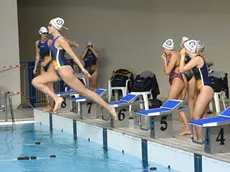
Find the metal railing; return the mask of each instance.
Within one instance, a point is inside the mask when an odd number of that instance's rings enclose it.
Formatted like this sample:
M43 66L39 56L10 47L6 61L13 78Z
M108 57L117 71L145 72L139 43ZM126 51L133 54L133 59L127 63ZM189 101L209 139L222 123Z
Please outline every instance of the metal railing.
M12 94L9 92L4 92L4 95L2 91L1 94L2 95L4 96L1 96L0 98L3 98L4 100L4 107L0 110L5 111L5 120L7 123L8 119L8 102L9 104L10 111L12 123L13 125L15 121L13 108L12 101L12 96L17 95L19 94L17 93L13 94L12 92Z

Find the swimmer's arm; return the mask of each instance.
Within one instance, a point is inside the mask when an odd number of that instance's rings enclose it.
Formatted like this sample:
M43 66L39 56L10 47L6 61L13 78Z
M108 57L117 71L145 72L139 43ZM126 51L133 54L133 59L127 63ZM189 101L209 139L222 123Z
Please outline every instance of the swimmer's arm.
M199 65L200 59L197 57L192 58L185 66L184 58L181 58L180 65L179 70L180 68L180 73L183 73L191 70L195 67Z
M39 59L39 54L38 41L36 41L35 44L35 48L36 52L35 61L34 71L38 70L37 69L37 68L39 61L40 57Z
M75 62L80 68L82 71L84 68L82 64L79 59L73 51L69 44L66 40L67 39L61 38L60 37L59 42L60 46L72 57Z
M81 59L85 59L84 58L88 50L88 48L86 48L80 57Z
M89 48L98 59L99 55L99 54L91 47Z
M71 47L78 47L79 45L75 42L71 41L65 37L64 37Z
M48 45L50 48L52 44L52 40L50 38L48 41Z
M170 59L170 61L168 65L167 64L166 58L163 58L164 67L164 71L166 75L169 75L176 64L177 59L176 61L177 58L174 54Z
M212 61L208 61L207 63L208 67L214 66L213 65L214 63Z

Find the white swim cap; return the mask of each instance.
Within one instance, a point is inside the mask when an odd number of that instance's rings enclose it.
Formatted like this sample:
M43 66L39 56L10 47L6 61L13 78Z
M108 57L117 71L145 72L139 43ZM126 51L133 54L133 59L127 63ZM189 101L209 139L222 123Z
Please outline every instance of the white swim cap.
M198 40L197 43L197 49L201 49L204 48L204 43L200 40Z
M92 44L92 42L90 41L86 44L89 46L93 45Z
M49 23L53 26L58 30L61 30L61 28L67 29L67 30L69 29L64 26L64 19L63 19L59 17L52 19Z
M182 37L181 41L181 45L183 45L185 41L188 41L189 39L190 38L183 36L185 37Z
M184 45L185 48L190 51L194 53L196 52L197 48L197 41L195 40L191 40L187 41Z
M41 27L38 32L40 35L46 33L48 33L48 31L46 27Z
M174 43L172 39L169 39L165 41L162 46L164 47L162 48L165 48L169 50L173 50L174 48Z

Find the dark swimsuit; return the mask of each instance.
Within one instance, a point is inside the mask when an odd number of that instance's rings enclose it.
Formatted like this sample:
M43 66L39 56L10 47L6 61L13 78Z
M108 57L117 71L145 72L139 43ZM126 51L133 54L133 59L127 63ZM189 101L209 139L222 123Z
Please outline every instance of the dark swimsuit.
M93 53L93 52L90 54L88 54L88 51L83 59L85 64L84 68L87 70L90 75L92 75L97 69L97 58Z
M48 44L48 40L44 41L46 42L41 42L41 39L38 43L39 53L41 59L40 62L41 63L47 60L49 60L49 61L46 66L43 66L43 70L46 72L47 72L49 67L52 62L50 55L49 57L50 51L50 49Z
M189 82L192 78L194 76L192 71L188 71L183 73L187 80ZM191 59L189 56L185 56L185 64L187 64Z
M207 64L205 60L202 56L198 55L197 55L194 57L199 56L203 59L204 63L202 67L201 68L195 67L192 69L194 74L194 76L196 80L197 88L199 89L203 86L210 86L209 76L208 72L208 68Z
M50 48L50 51L52 59L52 63L54 67L54 68L60 78L58 71L58 70L60 67L69 65L69 64L66 59L65 54L65 50L63 49L58 49L55 47L55 43L58 38L62 36L63 35L60 35L55 38L54 39L52 42L52 44Z

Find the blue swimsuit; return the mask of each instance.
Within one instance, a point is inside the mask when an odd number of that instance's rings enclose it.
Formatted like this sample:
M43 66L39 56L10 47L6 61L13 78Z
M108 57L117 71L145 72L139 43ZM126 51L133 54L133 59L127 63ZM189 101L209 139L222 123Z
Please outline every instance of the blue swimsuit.
M52 58L52 62L55 70L58 71L58 69L62 66L68 65L68 63L64 55L65 55L65 51L64 49L60 50L62 49L58 49L55 47L55 43L58 38L62 36L63 35L60 35L55 38L54 39L50 48L50 53Z
M44 71L48 72L47 71L48 69L50 64L51 64L52 61L50 55L49 57L50 51L50 49L48 44L48 40L47 40L44 42L43 43L40 39L38 43L38 44L40 59L41 57L41 62L43 62L49 60L49 61L46 66L43 66Z
M200 58L201 56L204 62L203 66L201 68L197 67L195 67L192 69L194 74L195 80L196 78L197 88L199 89L203 86L210 86L209 76L208 72L208 68L207 64L205 60L201 55ZM199 56L198 54L197 56Z
M85 68L89 73L90 74L92 75L97 69L97 58L93 53L92 51L91 54L88 54L88 51L91 51L89 50L87 50L87 52L85 56L83 60L84 60L85 66L84 66Z

